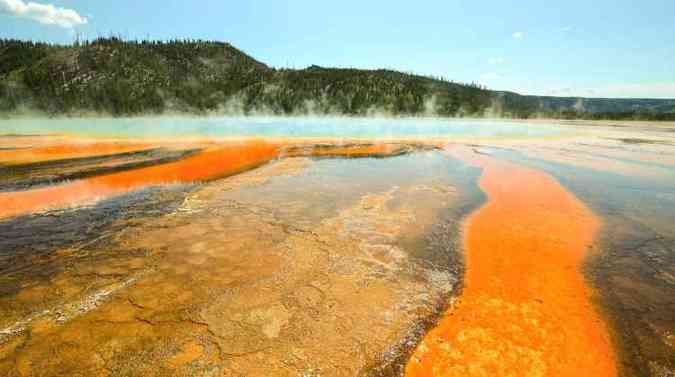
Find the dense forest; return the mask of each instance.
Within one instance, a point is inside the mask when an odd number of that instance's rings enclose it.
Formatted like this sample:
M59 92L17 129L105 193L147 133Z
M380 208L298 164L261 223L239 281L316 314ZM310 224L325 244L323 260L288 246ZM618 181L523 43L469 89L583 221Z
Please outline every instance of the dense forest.
M510 92L491 91L476 84L456 83L448 80L386 70L337 69L312 66L305 69L277 69L261 63L227 43L195 40L155 41L128 41L112 37L74 43L66 46L19 40L0 40L0 114L6 116L37 113L52 115L81 115L100 114L118 116L171 113L216 114L249 114L300 115L309 114L475 117L492 116L520 118L537 117L607 119L652 119L675 120L675 100L590 99L525 96Z

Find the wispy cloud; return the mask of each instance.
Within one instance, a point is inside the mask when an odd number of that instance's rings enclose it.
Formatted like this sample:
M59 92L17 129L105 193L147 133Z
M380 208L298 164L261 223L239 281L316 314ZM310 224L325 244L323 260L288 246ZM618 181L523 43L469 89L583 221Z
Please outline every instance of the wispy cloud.
M0 13L6 14L35 21L47 25L54 25L65 28L72 28L76 26L85 24L88 22L87 18L80 15L75 10L57 7L52 4L46 4L31 2L25 2L22 0L0 0Z
M569 87L548 89L544 93L545 95L560 96L569 96L623 98L658 98L675 99L675 82L666 82L663 83L627 84L621 84L590 88L579 88Z
M498 65L503 63L504 62L504 58L500 57L491 57L488 59L488 63L492 65Z
M521 39L525 37L525 33L521 31L517 31L513 33L512 36L515 39Z
M572 96L575 94L573 88L566 87L564 88L556 88L550 89L545 92L544 91L544 95L549 96Z
M486 81L491 81L499 79L502 77L501 75L495 72L489 72L481 75L481 80Z
M561 31L565 32L569 32L574 30L573 26L566 26L562 28L561 27Z

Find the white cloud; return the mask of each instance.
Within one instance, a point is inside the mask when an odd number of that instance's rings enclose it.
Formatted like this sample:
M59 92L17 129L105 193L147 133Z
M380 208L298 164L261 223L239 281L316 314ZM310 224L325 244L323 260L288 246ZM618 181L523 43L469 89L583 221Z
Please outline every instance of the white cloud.
M481 80L486 81L490 81L500 79L502 76L500 74L493 72L489 72L482 75L481 76Z
M524 38L525 34L525 33L521 31L517 31L512 34L512 37L515 39L520 39Z
M496 65L500 64L504 62L504 58L500 57L491 57L488 59L488 63L492 65Z
M53 4L44 4L32 2L25 2L22 0L0 0L0 13L6 14L39 22L39 23L49 25L56 25L65 28L72 28L76 26L85 24L88 22L87 18L80 15L74 10L54 6Z
M571 26L566 26L560 29L562 30L560 31L567 32L573 31L574 28Z

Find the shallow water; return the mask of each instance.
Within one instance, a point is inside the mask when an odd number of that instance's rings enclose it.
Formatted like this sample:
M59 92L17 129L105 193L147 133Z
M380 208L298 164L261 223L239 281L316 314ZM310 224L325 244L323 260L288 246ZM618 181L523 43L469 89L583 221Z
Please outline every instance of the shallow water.
M578 376L582 374L616 376L615 359L606 328L590 304L590 292L578 270L599 226L599 221L585 206L547 174L503 161L461 146L448 146L447 152L483 169L479 184L488 196L487 203L468 218L463 242L467 261L464 290L456 304L418 346L406 369L406 377L511 375L514 371L527 370L530 375Z
M189 373L216 369L221 376L238 372L247 375L295 375L336 363L344 366L341 375L363 373L371 368L381 369L405 357L410 347L404 344L417 338L452 294L462 275L455 237L462 217L482 199L472 191L478 171L433 150L388 158L338 159L288 158L225 180L212 181L186 190L149 192L137 199L122 197L83 209L21 217L0 223L8 238L3 248L23 251L6 255L4 275L9 288L0 302L4 312L2 327L17 334L6 337L5 347L21 347L0 368L4 373L46 371L54 375L72 370L97 374L101 369L92 354L114 352L107 341L122 334L135 334L118 340L119 358L104 358L105 369L125 372L156 370L158 374ZM71 231L54 235L40 230L60 222L70 224ZM71 350L70 357L43 360L42 355L65 348ZM30 228L36 230L31 242L17 235ZM9 268L26 259L21 270L26 274L12 274ZM298 354L299 359L288 365L288 353ZM36 252L33 245L46 243L51 246ZM355 354L354 339L365 346ZM30 258L40 257L44 262L30 264ZM132 356L143 351L143 360ZM26 364L20 370L17 364L23 359Z
M598 295L589 300L561 298L557 304L574 305L589 321L607 324L620 376L663 376L674 371L675 271L673 228L675 221L675 139L666 127L643 125L616 127L481 121L322 119L169 119L0 121L1 197L24 209L0 218L0 376L108 375L386 376L401 375L420 341L441 317L460 332L463 324L453 321L453 302L461 299L468 242L462 237L474 222L464 220L488 202L478 183L485 167L465 162L481 157L514 168L492 170L492 188L513 194L504 208L518 208L482 223L501 230L518 229L527 218L536 229L547 224L539 197L566 188L564 196L588 208L601 224L586 258L565 263L581 265L561 270L559 286L578 277ZM530 322L520 327L523 338L538 339L528 357L545 364L543 375L560 375L545 348L556 342ZM565 244L564 235L526 229L537 234L518 239L497 258L504 263L517 258L520 248L533 250L547 242ZM438 364L460 369L484 361L488 351L465 357L442 353ZM527 193L536 180L508 175L524 168L563 187ZM491 278L477 273L478 280L466 295L486 294ZM548 298L537 313L548 313L557 293L553 283L540 292ZM495 349L513 348L507 337L493 336ZM536 276L561 266L537 265L528 273ZM527 368L491 370L526 375ZM524 292L504 289L506 301ZM505 288L520 278L517 272L504 280ZM561 219L575 211L560 205ZM470 228L485 238L491 230ZM460 148L467 159L447 152ZM480 265L487 268L492 262L488 257Z
M587 265L586 275L598 289L599 298L615 330L614 334L621 353L621 365L626 376L659 376L675 366L675 353L673 349L673 331L675 327L675 214L675 168L670 168L652 176L638 176L628 173L602 171L595 168L573 166L511 151L494 150L495 155L548 172L554 176L601 216L605 223L596 241L595 247L598 251ZM626 161L639 164L647 152L635 150ZM675 151L663 152L672 155Z

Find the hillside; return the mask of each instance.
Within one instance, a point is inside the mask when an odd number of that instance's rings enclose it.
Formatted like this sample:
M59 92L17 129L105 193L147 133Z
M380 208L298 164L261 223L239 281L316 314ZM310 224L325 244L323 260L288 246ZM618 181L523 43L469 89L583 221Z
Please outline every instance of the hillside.
M496 92L496 96L500 98L499 102L515 117L547 116L558 118L620 119L636 118L641 119L670 120L675 119L675 99L639 99L593 98L541 96L521 95L511 92Z
M102 38L93 41L67 46L12 40L0 40L0 114L10 115L31 112L40 112L52 115L107 114L117 116L170 113L187 113L262 114L289 115L315 114L419 116L486 116L531 117L535 116L605 118L675 118L675 100L635 100L567 98L524 96L509 92L491 91L474 84L461 84L439 79L387 70L336 69L313 66L301 70L277 69L259 62L227 43L204 41L125 41L115 38Z

